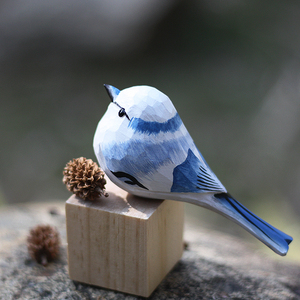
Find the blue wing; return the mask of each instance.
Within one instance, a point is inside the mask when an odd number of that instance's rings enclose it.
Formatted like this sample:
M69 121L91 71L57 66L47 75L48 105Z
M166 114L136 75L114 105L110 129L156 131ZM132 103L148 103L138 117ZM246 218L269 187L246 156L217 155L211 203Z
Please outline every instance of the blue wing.
M197 192L195 193L204 192L225 192L226 190L211 170L200 161L189 148L187 157L185 161L181 164L174 168L173 175L173 184L170 192Z

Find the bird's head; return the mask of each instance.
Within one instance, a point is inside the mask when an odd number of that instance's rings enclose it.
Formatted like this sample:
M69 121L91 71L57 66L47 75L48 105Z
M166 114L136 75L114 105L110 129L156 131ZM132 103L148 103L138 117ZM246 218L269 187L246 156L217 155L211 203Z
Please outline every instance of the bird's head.
M110 85L104 85L112 101L109 105L107 111L102 119L105 120L116 127L125 126L130 128L136 128L140 125L147 123L164 123L176 115L176 110L169 98L164 94L155 88L147 86L136 86L120 90Z

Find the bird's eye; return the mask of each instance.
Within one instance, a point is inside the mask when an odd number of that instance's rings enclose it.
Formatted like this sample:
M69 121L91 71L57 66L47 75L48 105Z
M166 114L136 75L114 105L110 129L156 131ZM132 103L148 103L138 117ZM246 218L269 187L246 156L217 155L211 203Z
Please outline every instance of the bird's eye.
M120 109L118 113L119 118L120 117L122 117L126 116L126 117L130 122L130 119L127 114L124 108L119 105L118 103L114 102Z
M123 108L122 107L119 111L118 115L120 116L118 117L122 117L126 115L125 109Z

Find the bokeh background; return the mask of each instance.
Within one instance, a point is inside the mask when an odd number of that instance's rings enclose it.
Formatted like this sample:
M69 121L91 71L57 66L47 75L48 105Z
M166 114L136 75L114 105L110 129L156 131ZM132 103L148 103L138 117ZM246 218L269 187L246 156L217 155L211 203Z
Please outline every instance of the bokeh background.
M70 194L62 183L62 170L70 159L82 156L96 160L92 146L95 129L110 100L102 85L108 83L121 89L134 85L145 84L157 87L171 98L198 147L219 178L231 193L246 206L277 227L294 236L289 258L299 259L300 165L300 1L214 0L97 0L77 1L1 0L0 5L0 134L1 138L0 175L0 200L3 205L32 201L66 200ZM204 209L187 205L187 217L198 225L233 233L256 242L252 237L229 221Z

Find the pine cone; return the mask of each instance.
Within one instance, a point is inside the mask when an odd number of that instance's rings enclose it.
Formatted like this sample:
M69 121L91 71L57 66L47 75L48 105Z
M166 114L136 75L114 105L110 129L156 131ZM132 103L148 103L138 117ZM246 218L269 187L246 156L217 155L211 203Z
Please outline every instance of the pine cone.
M57 258L59 253L60 240L58 231L54 228L48 225L39 225L30 230L30 233L27 239L28 253L29 251L30 256L34 259L39 263L45 266L51 261Z
M97 163L93 162L91 159L87 159L83 157L81 157L69 162L64 169L63 174L64 175L63 180L64 184L67 186L68 190L72 192L81 198L85 200L94 200L103 194L106 198L108 195L105 191L105 187L106 181L104 178L104 172L98 167Z

